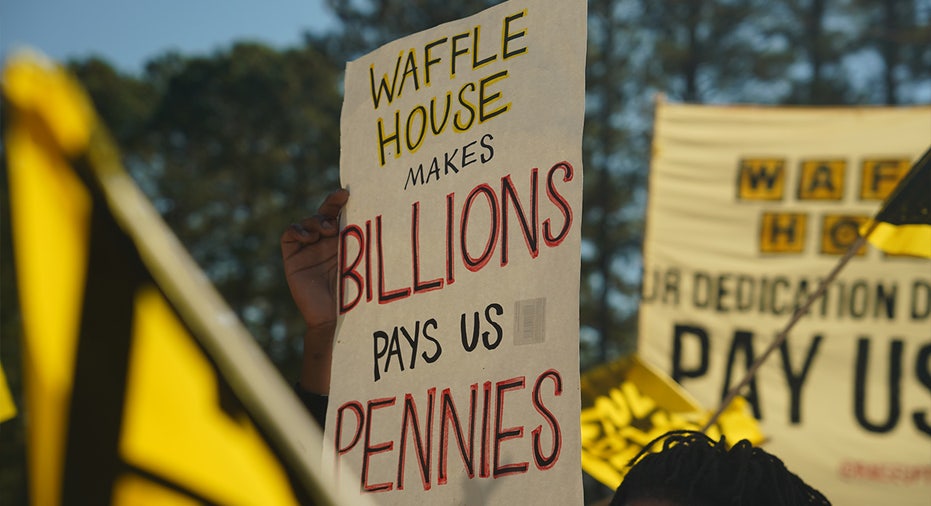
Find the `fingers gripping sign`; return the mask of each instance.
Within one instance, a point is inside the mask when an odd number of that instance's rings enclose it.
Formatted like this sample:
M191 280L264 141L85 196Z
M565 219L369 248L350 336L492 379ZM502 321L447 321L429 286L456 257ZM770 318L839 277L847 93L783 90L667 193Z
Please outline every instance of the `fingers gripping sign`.
M301 313L307 327L304 343L304 363L300 383L305 389L317 393L325 394L328 390L332 349L336 320L336 280L338 241L338 217L349 197L349 191L341 189L329 194L319 208L316 215L289 226L281 236L281 248L286 278L293 298Z

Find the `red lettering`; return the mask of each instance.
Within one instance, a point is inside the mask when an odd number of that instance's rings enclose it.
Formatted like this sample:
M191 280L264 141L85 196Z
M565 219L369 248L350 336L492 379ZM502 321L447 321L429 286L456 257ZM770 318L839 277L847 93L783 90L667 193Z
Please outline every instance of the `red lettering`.
M573 167L566 161L553 165L547 172L545 192L555 211L552 216L540 221L539 169L530 169L529 190L522 201L511 174L501 177L500 196L487 183L479 184L469 192L461 207L457 207L454 193L447 194L445 200L445 243L430 241L422 245L420 238L422 217L439 216L438 208L431 213L419 202L412 203L410 230L410 251L405 253L402 248L389 248L393 265L402 265L394 261L396 255L410 254L409 285L390 289L386 287L386 253L383 242L385 231L382 215L375 216L374 238L371 220L366 221L364 230L357 225L347 225L341 233L338 279L340 315L357 307L365 293L365 302L372 302L376 288L378 304L386 304L415 295L441 289L456 282L455 267L459 259L470 272L478 272L487 266L500 239L501 247L500 267L505 267L509 262L511 233L518 228L532 260L539 257L541 231L544 245L551 248L559 246L568 236L574 222L573 208L561 191L561 185L575 180ZM444 275L430 279L423 279L422 271L423 259L443 255ZM488 207L488 220L476 220L476 202L483 196ZM473 244L468 244L469 226L476 227L480 221L488 230L481 245L483 231L473 231ZM481 246L476 256L470 247ZM518 227L511 227L512 218L516 218Z
M517 192L509 174L502 179L502 189L501 236L502 240L501 265L508 265L508 249L509 237L508 214L509 202L513 201L515 210L523 233L523 237L532 258L536 258L539 254L537 226L538 220L538 169L531 169L530 193L530 223L528 223L523 206L518 199Z
M429 490L431 486L430 470L431 465L433 422L435 387L429 389L427 393L428 404L426 422L422 437L416 409L416 403L410 393L405 395L404 412L401 427L400 450L397 475L397 488L401 491L404 487L404 471L408 429L409 425L414 433L414 441L424 490Z
M369 239L365 241L365 275L366 285L365 289L366 297L366 301L369 302L373 300L371 257L371 245L372 241ZM366 220L365 227L365 238L371 238L371 220Z
M481 436L480 469L480 477L486 478L490 476L490 465L488 457L489 430L490 420L490 411L491 381L486 381L483 385L483 415Z
M547 378L553 379L554 387L554 396L560 396L562 392L562 380L560 375L555 369L550 369L541 374L537 379L533 388L532 403L537 412L546 419L552 433L552 449L549 455L544 455L541 448L541 439L542 425L538 425L532 432L533 450L534 461L537 468L543 470L551 468L559 458L562 440L560 427L557 418L543 404L540 391L543 380Z
M413 448L424 491L432 489L432 467L436 465L438 486L449 484L449 439L454 439L463 464L464 473L457 475L467 479L484 478L499 478L529 472L531 457L536 469L544 472L554 467L559 458L563 442L560 424L549 403L562 395L563 384L560 372L550 368L537 376L531 390L526 389L526 376L519 376L495 382L472 383L469 388L467 421L461 416L450 388L442 389L439 401L439 422L435 424L437 387L427 389L419 407L417 397L410 393L404 394L401 411L389 410L376 419L375 411L396 405L397 396L372 399L365 402L351 401L342 404L336 411L334 442L337 469L348 455L355 454L360 468L360 487L363 492L386 492L405 489L408 449ZM398 448L394 480L369 484L376 474L381 479L387 467L382 462L372 463L377 455L395 450L395 440L373 442L373 427L395 423ZM509 424L516 409L511 409L510 418L506 406L519 401L532 407L545 421L534 428L529 423ZM521 459L516 440L528 441L523 451L528 458ZM438 441L436 464L433 459L433 441ZM509 440L514 447L507 451L502 448ZM355 428L349 425L350 414L355 416ZM512 462L504 462L504 455L519 455L511 458ZM525 428L532 435L529 440L523 439ZM385 434L384 426L374 434ZM480 387L482 391L482 401L478 400ZM435 430L439 430L438 438L434 438ZM478 416L482 424L478 428Z
M410 294L410 287L401 288L389 291L385 290L385 275L383 246L382 235L382 216L378 215L375 220L376 236L376 249L378 268L378 300L379 304L385 304L392 301L407 298Z
M551 232L550 219L544 220L543 229L544 241L550 247L558 246L566 237L571 226L573 214L571 207L564 197L559 193L554 182L554 174L558 168L563 171L562 182L568 182L572 180L574 171L572 167L569 163L564 161L552 166L547 175L547 181L546 192L548 197L561 211L564 218L564 223L562 229L554 236Z
M502 428L504 408L504 395L507 391L522 389L525 387L525 377L521 376L507 380L499 381L496 385L495 435L493 460L494 458L494 477L496 478L510 474L521 473L526 472L529 466L528 462L522 462L503 465L500 464L501 446L502 442L510 439L521 438L523 435L523 426Z
M443 287L443 278L438 278L425 282L421 282L420 277L420 244L419 237L420 211L420 202L415 202L412 206L412 223L411 228L412 250L413 274L413 292L416 294L436 290Z
M336 430L334 440L337 458L351 450L358 442L362 432L363 424L363 410L361 404L356 401L349 401L338 408L336 418ZM351 409L356 416L356 430L351 440L348 445L341 447L340 442L342 438L343 418L344 410Z
M470 479L474 477L474 460L475 424L477 393L478 383L473 383L470 389L470 397L468 439L468 450L465 442L459 417L454 401L451 396L449 387L443 390L441 396L440 444L438 461L438 484L447 484L448 427L452 425L455 433L457 445L468 475Z
M447 204L446 205L446 277L447 285L451 285L455 282L454 269L454 232L455 216L454 212L455 208L455 193L449 193L446 197Z
M341 242L340 247L340 314L344 314L356 306L360 300L363 292L363 280L357 271L358 266L362 259L365 246L365 240L361 229L355 225L348 225L341 231L340 238ZM349 249L346 242L349 237L355 238L359 246L359 250L356 256L351 263L347 261L346 255L348 254ZM353 281L357 292L354 298L347 304L345 300L348 291L346 285L347 279Z
M371 443L371 431L373 424L373 420L372 415L374 410L395 405L396 397L370 400L367 404L366 416L365 439L363 450L361 476L360 475L362 491L371 492L383 492L392 490L393 486L393 482L386 482L369 485L368 482L369 461L372 456L385 452L390 452L393 448L393 441L384 442L373 446Z
M481 270L488 262L493 253L498 233L499 214L496 196L490 186L482 184L473 189L467 197L462 210L460 229L460 245L463 261L467 269L474 272ZM468 251L467 236L469 221L474 200L479 194L484 195L488 203L490 217L488 234L484 250L479 257L473 258Z

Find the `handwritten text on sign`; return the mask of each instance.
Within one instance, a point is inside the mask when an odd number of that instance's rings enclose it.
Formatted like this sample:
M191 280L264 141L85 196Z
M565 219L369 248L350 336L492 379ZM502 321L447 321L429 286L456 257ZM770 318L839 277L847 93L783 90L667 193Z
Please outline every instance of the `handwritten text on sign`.
M425 500L431 503L508 504L534 502L581 503L578 352L578 309L582 180L581 139L584 110L585 1L581 0L510 0L473 16L395 41L347 65L342 122L341 182L352 194L341 218L337 278L338 322L327 424L328 460L353 473L361 493L374 493L380 503L405 504Z

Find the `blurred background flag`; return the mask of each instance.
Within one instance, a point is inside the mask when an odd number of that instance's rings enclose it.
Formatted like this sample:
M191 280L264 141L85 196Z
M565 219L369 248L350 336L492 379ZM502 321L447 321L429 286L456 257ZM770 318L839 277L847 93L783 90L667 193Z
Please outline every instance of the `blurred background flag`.
M930 147L911 168L889 196L876 216L861 227L861 233L876 247L887 253L931 258L931 147Z
M9 59L2 82L8 122L5 137L10 185L12 231L23 322L24 411L27 415L27 456L31 501L38 505L71 504L297 504L313 497L317 504L337 503L328 473L319 466L320 433L289 388L120 165L118 155L84 91L61 68L34 54Z
M636 353L588 371L581 378L582 409L581 414L582 440L582 467L585 472L612 490L617 488L628 470L628 464L651 441L669 431L682 430L701 430L711 417L711 411L704 409L677 383L668 376L646 363ZM724 434L729 445L745 438L754 444L763 443L764 436L745 399L738 396L727 407L705 433L717 441Z
M0 365L0 423L14 417L17 411L3 371L2 365Z

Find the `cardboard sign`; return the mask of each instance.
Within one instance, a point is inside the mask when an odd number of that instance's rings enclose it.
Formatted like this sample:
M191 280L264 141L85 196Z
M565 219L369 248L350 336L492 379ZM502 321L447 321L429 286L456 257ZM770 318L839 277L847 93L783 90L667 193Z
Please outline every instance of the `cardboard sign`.
M329 463L349 469L360 491L383 503L536 503L580 503L578 312L582 178L581 140L584 110L584 72L586 41L586 3L580 0L509 1L477 14L393 42L347 65L342 124L341 183L352 193L342 218L338 280L340 312L327 425Z
M651 442L667 432L681 430L701 431L712 416L712 412L703 408L678 384L669 377L643 361L635 353L586 372L581 379L582 403L581 421L582 427L582 467L584 471L611 489L616 489L630 468L630 463ZM746 439L755 445L766 440L750 410L746 400L738 396L706 431L709 437L717 441L724 435L727 445ZM656 445L649 450L658 452L663 445Z
M657 111L644 256L644 276L639 349L642 356L678 381L706 407L717 406L724 392L743 378L748 366L767 346L857 238L859 225L873 216L911 164L927 149L931 133L931 108L820 108L709 107L660 103ZM824 493L835 504L877 504L895 497L896 504L927 505L931 489L931 260L893 255L866 246L854 257L743 391L768 438L765 448L783 459L791 470Z

